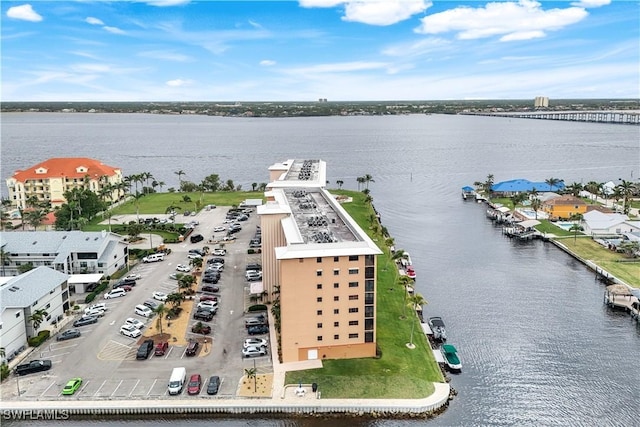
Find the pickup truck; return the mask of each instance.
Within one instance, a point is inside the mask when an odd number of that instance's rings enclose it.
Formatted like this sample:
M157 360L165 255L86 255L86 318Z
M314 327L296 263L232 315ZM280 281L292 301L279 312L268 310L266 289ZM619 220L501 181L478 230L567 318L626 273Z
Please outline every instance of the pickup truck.
M38 372L50 370L52 366L51 360L35 360L29 363L18 365L15 369L15 373L20 376Z

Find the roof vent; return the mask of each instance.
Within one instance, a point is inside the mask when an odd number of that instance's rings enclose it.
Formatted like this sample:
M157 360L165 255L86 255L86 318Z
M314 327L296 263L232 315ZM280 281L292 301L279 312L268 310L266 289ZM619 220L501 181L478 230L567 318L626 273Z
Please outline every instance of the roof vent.
M20 290L20 288L16 286L11 286L9 289L10 291L15 292Z
M37 241L35 241L31 243L33 244L31 245L36 245L37 243Z

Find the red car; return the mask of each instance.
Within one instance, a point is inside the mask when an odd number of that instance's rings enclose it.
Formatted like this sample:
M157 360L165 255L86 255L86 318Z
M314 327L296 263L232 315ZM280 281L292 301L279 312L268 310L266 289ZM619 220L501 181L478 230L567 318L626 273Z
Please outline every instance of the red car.
M187 391L189 395L197 395L200 393L202 382L200 374L193 374L190 378L188 385Z
M213 295L201 295L199 301L218 301L218 297Z
M154 355L157 356L161 356L165 355L165 354L168 349L168 342L160 342L156 345Z

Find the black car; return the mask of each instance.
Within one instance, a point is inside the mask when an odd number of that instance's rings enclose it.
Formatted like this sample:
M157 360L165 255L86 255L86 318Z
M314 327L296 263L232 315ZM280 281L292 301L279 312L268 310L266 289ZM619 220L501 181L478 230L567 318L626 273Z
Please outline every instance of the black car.
M153 300L147 300L143 302L143 305L146 306L152 310L155 310L159 305L160 304Z
M205 255L204 251L203 251L199 249L190 249L188 252L188 253L200 255L202 257L206 256Z
M205 275L202 280L204 283L213 284L217 284L219 280L219 276Z
M269 327L265 325L255 325L257 326L252 326L248 327L247 332L250 335L258 335L265 334L269 332Z
M15 373L20 376L38 372L47 371L52 367L52 360L35 360L28 363L18 365L15 369Z
M255 263L251 263L246 266L246 271L254 270L257 271L261 271L262 269L262 268L261 264Z
M94 316L82 316L81 318L75 321L74 320L73 326L75 327L79 327L84 326L98 322L98 318Z
M196 243L200 242L204 240L204 237L200 234L195 234L197 235L192 235L190 238L191 243Z
M207 285L203 285L201 289L204 292L218 293L220 290L220 288L216 286Z
M199 343L196 341L190 341L188 344L186 351L186 355L189 356L195 356L197 352L199 347Z
M137 352L136 359L139 360L145 360L147 359L154 348L154 343L153 339L146 339L140 346Z
M220 384L220 380L219 376L211 376L208 383L207 390L207 394L212 395L214 395L218 393L219 388Z
M136 285L136 281L137 280L124 278L125 279L123 279L119 281L115 284L113 286L114 289L125 286L134 286Z
M210 311L206 310L198 310L194 315L194 319L196 320L207 321L207 322L212 320L215 313L215 312Z
M207 260L207 263L210 264L224 264L225 262L224 258L217 257L215 258L211 258Z
M63 332L59 335L57 336L56 340L58 341L62 341L79 337L81 336L81 334L80 330L76 329L70 329Z

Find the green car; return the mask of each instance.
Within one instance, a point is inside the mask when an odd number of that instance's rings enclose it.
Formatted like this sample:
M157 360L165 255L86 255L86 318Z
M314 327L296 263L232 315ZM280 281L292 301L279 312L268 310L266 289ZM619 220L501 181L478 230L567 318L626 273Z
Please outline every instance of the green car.
M73 378L67 382L65 386L62 391L62 395L73 395L80 387L82 383L82 378L76 377L78 378Z

